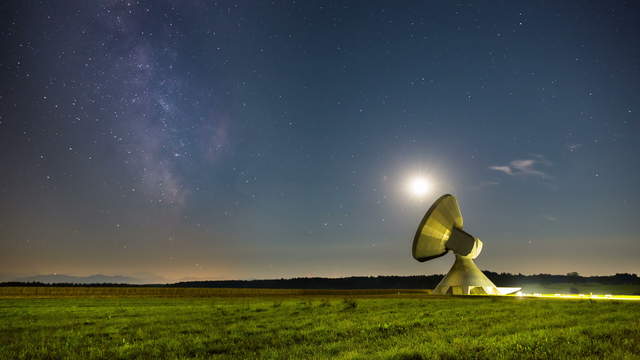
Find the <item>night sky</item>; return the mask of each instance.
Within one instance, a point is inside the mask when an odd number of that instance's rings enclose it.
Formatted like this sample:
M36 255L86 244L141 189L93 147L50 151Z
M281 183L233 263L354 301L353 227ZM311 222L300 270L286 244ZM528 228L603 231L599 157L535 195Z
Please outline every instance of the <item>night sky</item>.
M378 2L256 1L15 1L0 3L0 274L3 278L52 273L77 275L104 274L133 276L146 281L174 281L186 279L240 279L309 276L397 275L446 273L454 259L449 255L424 264L414 261L409 247L422 215L437 197L448 192L458 196L467 230L485 243L477 262L480 268L499 272L608 274L640 271L640 189L640 3L631 1ZM423 198L408 193L406 183L418 175L433 185Z

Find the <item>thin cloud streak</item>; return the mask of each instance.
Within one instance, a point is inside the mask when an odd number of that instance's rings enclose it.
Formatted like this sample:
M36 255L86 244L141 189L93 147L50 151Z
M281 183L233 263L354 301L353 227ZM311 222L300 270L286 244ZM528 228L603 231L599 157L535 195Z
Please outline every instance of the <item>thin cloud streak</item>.
M534 168L538 165L550 165L551 163L540 156L540 159L519 159L511 161L508 165L498 165L490 166L489 169L501 172L507 175L514 176L536 176L544 178L549 178L550 176L541 170Z

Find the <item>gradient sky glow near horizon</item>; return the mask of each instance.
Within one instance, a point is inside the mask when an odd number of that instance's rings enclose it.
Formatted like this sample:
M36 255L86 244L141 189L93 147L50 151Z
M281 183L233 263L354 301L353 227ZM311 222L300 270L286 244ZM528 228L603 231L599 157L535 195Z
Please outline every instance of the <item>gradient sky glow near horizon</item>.
M237 279L315 276L396 275L444 273L452 266L452 255L421 264L411 258L410 243L421 217L436 197L450 192L459 199L467 230L485 243L477 262L480 268L499 272L608 274L639 271L640 155L640 4L633 2L575 2L567 1L497 2L261 1L257 2L163 1L2 1L0 14L0 279L51 273L76 275L105 274L133 276L149 281L195 279ZM431 189L421 200L408 193L406 184L417 175L429 180Z

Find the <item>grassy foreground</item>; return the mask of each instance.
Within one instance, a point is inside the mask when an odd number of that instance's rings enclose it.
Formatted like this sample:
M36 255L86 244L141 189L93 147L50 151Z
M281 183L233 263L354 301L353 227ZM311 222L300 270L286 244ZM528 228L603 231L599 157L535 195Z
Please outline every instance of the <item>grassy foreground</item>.
M244 296L173 297L142 296L92 297L0 297L0 359L63 358L79 359L96 358L240 358L245 359L266 358L319 359L325 358L458 359L525 359L558 358L565 359L640 358L640 302L539 299L522 299L506 297L438 297L416 293L399 294L333 293L310 295L267 293Z

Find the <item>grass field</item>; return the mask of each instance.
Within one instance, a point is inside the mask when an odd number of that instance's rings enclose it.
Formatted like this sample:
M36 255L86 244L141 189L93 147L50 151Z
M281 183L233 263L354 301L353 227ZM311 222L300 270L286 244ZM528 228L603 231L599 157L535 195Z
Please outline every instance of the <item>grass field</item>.
M264 290L192 289L159 295L116 287L113 292L93 290L92 294L38 294L20 295L15 287L12 292L6 289L0 291L0 359L63 358L85 359L90 358L239 358L244 359L265 358L318 359L328 358L455 359L533 359L556 358L565 359L640 358L640 302L514 298L510 297L438 297L419 292L376 291L344 292Z

